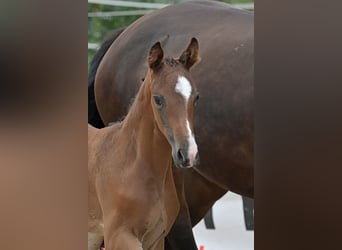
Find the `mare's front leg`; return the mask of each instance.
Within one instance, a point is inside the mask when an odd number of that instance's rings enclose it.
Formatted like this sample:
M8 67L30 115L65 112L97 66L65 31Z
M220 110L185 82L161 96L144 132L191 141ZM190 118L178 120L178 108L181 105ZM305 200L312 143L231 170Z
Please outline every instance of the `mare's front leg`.
M184 181L184 190L186 199L191 219L191 223L194 227L199 221L203 219L206 214L216 201L220 199L228 191L223 189L214 183L213 183L201 175L193 169L189 169L185 174Z
M184 188L184 174L187 169L173 169L175 185L177 190L178 197L180 205L180 210L178 215L172 227L165 240L165 250L196 250L198 249L195 242L192 227L189 211L185 197Z

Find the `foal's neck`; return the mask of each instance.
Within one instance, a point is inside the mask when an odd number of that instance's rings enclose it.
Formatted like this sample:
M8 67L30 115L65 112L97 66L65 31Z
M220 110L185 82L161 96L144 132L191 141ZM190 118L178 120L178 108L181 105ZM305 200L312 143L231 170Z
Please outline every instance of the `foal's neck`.
M130 130L135 131L140 127L140 123L143 122L145 123L154 121L153 111L152 110L150 101L151 97L150 88L149 84L150 74L148 73L144 81L141 85L133 103L130 108L127 115L123 121L122 125L124 130L128 131Z
M131 137L131 145L136 147L136 151L137 157L150 165L142 167L151 167L153 172L158 176L165 175L167 168L171 166L172 162L171 151L171 147L156 123L151 105L151 75L149 71L142 84L134 101L126 117L123 122L122 127L123 132Z

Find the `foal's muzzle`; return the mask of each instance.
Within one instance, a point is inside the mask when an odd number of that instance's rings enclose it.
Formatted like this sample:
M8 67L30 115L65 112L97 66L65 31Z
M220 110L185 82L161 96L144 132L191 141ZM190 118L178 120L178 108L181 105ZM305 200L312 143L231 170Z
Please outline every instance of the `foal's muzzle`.
M197 151L195 155L195 157L193 154L189 153L189 150L184 148L179 148L177 151L176 155L174 158L174 160L176 167L181 168L189 168L199 164L199 155Z

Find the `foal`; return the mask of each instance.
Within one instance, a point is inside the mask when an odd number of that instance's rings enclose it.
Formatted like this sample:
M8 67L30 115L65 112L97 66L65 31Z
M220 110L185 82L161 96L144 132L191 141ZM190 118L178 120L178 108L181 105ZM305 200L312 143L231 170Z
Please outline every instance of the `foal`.
M99 249L104 237L106 250L164 250L164 238L169 231L179 211L179 205L172 172L172 164L179 168L186 168L194 166L198 159L198 151L193 132L193 116L195 103L198 99L198 94L189 70L199 59L198 54L198 41L194 37L179 59L163 58L164 54L159 42L153 45L148 56L148 71L144 81L126 118L120 123L101 129L96 129L88 125L88 181L89 185L88 196L88 250Z

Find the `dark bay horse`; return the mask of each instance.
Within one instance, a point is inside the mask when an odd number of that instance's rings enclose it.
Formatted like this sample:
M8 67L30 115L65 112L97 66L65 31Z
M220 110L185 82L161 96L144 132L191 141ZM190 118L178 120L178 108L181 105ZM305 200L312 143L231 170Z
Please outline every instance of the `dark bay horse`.
M114 34L100 50L98 54L103 56L102 62L96 62L93 66L97 79L95 84L96 104L104 124L121 119L125 114L147 70L147 66L143 64L146 44L151 44L158 39L172 56L185 46L188 36L197 36L201 42L201 56L205 63L200 63L192 69L192 74L197 84L201 99L196 110L195 124L201 162L196 168L184 170L184 176L180 178L179 183L184 179L186 203L180 213L168 237L171 245L178 245L174 249L197 249L190 243L192 239L187 228L188 223L195 225L215 202L229 190L248 197L253 197L254 184L253 155L254 150L253 121L254 49L254 15L250 12L236 9L226 4L213 1L194 1L174 5L154 12L141 18L124 30ZM100 127L104 125L95 121L97 112L89 118L89 122ZM90 92L94 87L94 81L89 81L89 88Z
M98 129L88 125L88 170L89 174L88 213L88 250L98 250L104 238L106 250L164 250L164 238L170 230L179 212L179 204L172 169L173 165L181 169L194 167L198 160L198 151L193 131L194 106L198 99L197 89L189 70L199 59L198 54L198 42L194 37L187 48L178 59L164 58L164 53L159 42L153 45L148 56L148 71L128 114L124 120L102 129Z

